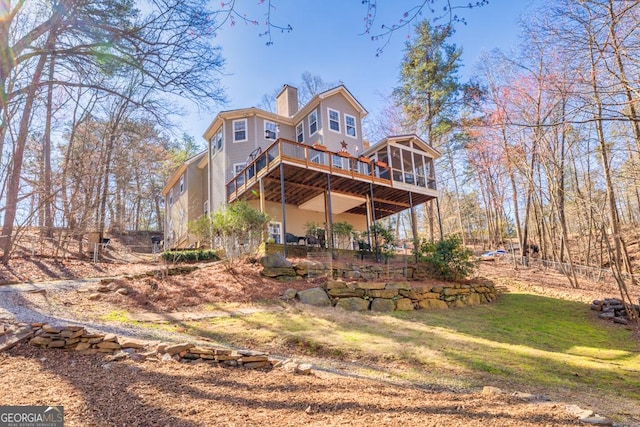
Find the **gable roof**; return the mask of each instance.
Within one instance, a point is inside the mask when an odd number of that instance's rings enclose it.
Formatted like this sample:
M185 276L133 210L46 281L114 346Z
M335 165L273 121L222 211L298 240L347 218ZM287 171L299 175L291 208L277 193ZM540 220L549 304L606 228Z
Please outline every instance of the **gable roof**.
M434 148L417 135L415 134L403 134L397 135L389 136L383 139L372 145L368 149L363 152L363 155L367 156L377 151L385 145L399 141L411 140L420 148L427 153L431 155L433 159L437 159L442 155L440 151Z
M342 83L341 85L315 95L311 100L300 109L293 117L295 122L299 121L301 116L305 116L310 113L311 110L315 108L320 101L328 98L337 94L342 94L349 103L358 111L360 118L365 117L368 113L368 112Z
M204 132L203 136L207 141L213 136L213 132L220 127L225 119L231 119L248 117L253 116L260 116L276 122L287 124L292 126L296 123L300 121L301 117L308 115L312 109L316 108L319 102L337 94L342 94L345 98L358 112L361 119L369 113L343 84L323 92L317 94L306 104L291 117L283 116L256 107L252 107L223 111L219 112L211 123Z
M195 163L199 163L207 154L207 150L205 150L184 161L178 169L174 172L161 192L164 197L173 187L182 175L187 170L189 166Z

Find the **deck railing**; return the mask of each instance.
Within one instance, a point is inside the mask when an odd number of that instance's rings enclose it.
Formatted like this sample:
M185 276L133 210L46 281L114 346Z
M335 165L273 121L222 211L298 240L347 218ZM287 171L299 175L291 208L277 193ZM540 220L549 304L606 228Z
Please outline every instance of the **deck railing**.
M272 170L282 162L316 170L324 171L334 175L338 175L364 181L385 184L391 186L391 170L388 165L363 158L355 158L345 152L332 152L320 147L310 146L283 139L279 139L249 162L239 173L226 184L226 193L228 199L256 183L258 179Z

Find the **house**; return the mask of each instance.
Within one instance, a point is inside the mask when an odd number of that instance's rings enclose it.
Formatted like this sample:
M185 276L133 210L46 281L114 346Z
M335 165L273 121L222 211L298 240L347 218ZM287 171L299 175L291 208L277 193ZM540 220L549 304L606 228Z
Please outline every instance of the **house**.
M343 84L315 96L299 109L296 87L285 85L277 96L275 113L253 107L219 112L203 135L208 142L208 150L189 160L177 170L164 189L166 216L165 242L168 247L186 247L195 244L186 231L186 222L237 200L244 200L270 215L269 236L275 242L287 244L285 235L305 236L307 223L326 224L328 231L335 222L349 222L356 230L363 231L377 220L414 207L438 196L433 161L441 154L427 143L414 134L390 136L371 146L362 138L362 120L368 113ZM330 235L327 244L332 247Z
M165 212L164 243L166 248L180 248L192 247L198 244L196 236L190 235L187 229L188 223L195 220L208 213L208 194L209 180L207 151L203 151L184 162L174 173L163 189L162 194L165 198Z

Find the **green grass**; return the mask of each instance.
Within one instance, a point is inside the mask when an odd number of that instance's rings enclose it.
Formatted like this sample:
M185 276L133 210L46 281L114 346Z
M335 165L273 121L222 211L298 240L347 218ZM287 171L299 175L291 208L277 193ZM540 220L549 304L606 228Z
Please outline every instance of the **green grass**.
M240 346L250 346L281 353L296 353L360 361L364 365L397 368L393 375L416 382L455 386L473 387L495 382L523 390L544 390L557 389L640 400L640 358L638 342L632 338L631 331L601 321L585 304L523 293L501 295L497 303L461 309L437 311L394 312L390 314L350 313L334 309L319 309L298 305L283 312L263 312L243 317L219 318L190 323L189 333L212 338L219 342Z

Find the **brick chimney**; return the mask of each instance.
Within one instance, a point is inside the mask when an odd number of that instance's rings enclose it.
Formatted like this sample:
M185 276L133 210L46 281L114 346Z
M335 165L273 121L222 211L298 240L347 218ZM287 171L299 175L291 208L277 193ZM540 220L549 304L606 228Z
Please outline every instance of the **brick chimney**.
M297 88L290 86L285 84L282 89L276 97L276 114L281 116L290 117L294 115L298 110L298 92Z

